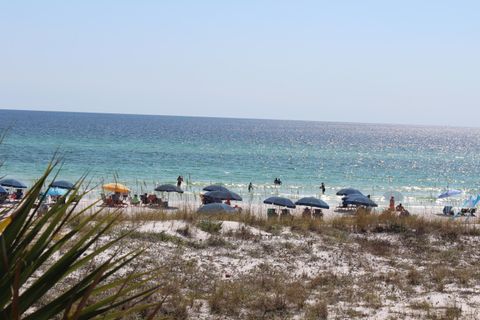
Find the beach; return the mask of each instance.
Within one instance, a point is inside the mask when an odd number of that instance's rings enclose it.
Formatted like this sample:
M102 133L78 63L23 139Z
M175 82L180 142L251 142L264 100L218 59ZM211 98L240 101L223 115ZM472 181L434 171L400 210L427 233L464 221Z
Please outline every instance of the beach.
M224 119L20 112L0 111L1 115L13 121L19 118L32 130L23 130L13 127L0 147L4 161L0 174L5 179L15 178L26 184L26 197L35 185L38 192L50 192L49 184L63 180L74 185L81 176L84 180L73 192L87 192L78 203L66 205L64 230L50 239L53 243L76 228L85 220L90 221L76 231L83 235L96 225L113 221L92 243L96 248L107 248L90 261L90 266L98 266L131 250L140 250L142 254L114 274L115 281L125 280L133 271L151 275L141 287L159 286L152 301L162 301L157 311L166 319L386 319L391 318L476 319L480 289L480 274L476 267L479 257L477 248L480 243L479 221L477 217L443 215L443 208L451 205L456 213L479 192L478 180L473 173L478 166L480 150L477 129L407 126ZM238 194L243 201L231 201L232 213L198 214L206 187L213 184ZM328 204L321 218L303 216L304 205L289 209L289 215L268 217L267 210L275 208L279 214L282 206L263 203L269 197L285 198L295 202L305 197L314 197ZM353 210L339 210L344 196L337 194L342 188L355 188L378 206ZM52 297L87 275L90 267L81 267L56 285L50 293ZM133 197L146 194L161 198L168 206L131 204ZM2 229L18 207L10 202L2 206ZM35 184L53 158L60 160L54 170L39 187ZM62 249L40 266L39 274L60 260L66 249ZM390 194L397 196L394 206L401 204L411 215L405 216L390 210ZM60 211L49 195L49 205L39 216ZM154 192L160 184L175 192ZM42 307L42 301L34 303L29 313ZM183 176L179 190L175 189L178 176ZM139 312L126 319L143 318ZM27 211L37 218L37 211L33 208ZM82 257L95 251L90 247ZM120 205L124 193L129 195ZM32 194L38 203L40 195Z

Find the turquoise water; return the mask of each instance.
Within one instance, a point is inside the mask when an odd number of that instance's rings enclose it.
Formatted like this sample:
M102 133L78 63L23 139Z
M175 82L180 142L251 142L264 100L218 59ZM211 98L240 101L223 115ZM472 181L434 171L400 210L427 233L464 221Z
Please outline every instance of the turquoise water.
M352 186L378 197L388 190L399 190L412 200L428 199L447 187L463 189L468 193L480 192L480 129L417 126L262 120L130 115L18 111L0 110L0 129L8 129L6 139L0 147L0 156L4 164L0 169L0 176L6 175L30 183L41 174L57 149L64 158L64 166L60 176L65 179L75 180L87 171L95 183L112 182L115 177L138 192L152 190L156 183L175 183L177 175L183 175L188 182L188 190L200 190L202 186L212 183L223 183L244 194L246 187L251 180L260 196L275 193L287 195L318 194L319 183L325 182L329 196L341 187ZM284 184L278 191L272 184L274 177L280 177Z

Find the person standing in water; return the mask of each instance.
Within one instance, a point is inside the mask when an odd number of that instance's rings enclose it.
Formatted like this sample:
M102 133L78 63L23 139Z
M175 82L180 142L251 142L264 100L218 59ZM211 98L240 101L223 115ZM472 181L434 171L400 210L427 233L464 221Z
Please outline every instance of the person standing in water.
M182 181L183 183L183 178L182 176L178 176L177 181L177 187L181 187Z
M395 201L394 196L391 196L389 203L389 209L392 211L396 210L395 209Z
M253 188L253 185L251 181L248 186L248 192L252 192Z
M320 188L320 189L322 193L322 195L324 195L326 190L324 183L322 181Z

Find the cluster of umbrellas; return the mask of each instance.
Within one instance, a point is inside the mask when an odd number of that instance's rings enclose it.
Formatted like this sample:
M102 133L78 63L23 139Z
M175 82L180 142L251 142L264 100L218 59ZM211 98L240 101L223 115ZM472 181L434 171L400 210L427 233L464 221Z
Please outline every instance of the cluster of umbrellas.
M294 203L290 199L282 197L274 196L275 197L270 197L264 200L263 203L268 204L274 205L282 207L292 208L296 208L297 205L300 206L314 207L317 208L329 209L329 205L322 200L314 197L305 197L300 199Z
M314 208L330 209L329 205L323 200L313 197L304 197L295 202L285 197L273 196L264 200L263 203L281 207L292 208L296 208L296 206L304 206ZM375 207L379 206L368 197L362 194L359 190L351 188L346 188L337 192L337 195L344 196L342 199L345 204L358 205L369 207ZM207 192L203 195L212 199L221 200L229 200L242 201L242 198L237 194L220 185L212 185L204 188L203 190ZM202 206L197 212L233 212L234 208L222 203L211 203Z
M228 205L220 202L223 201L243 201L242 197L236 193L223 186L214 184L215 185L210 185L203 188L203 191L207 191L203 195L203 197L213 202L201 206L196 212L203 213L230 213L235 212L235 209Z
M339 190L336 194L339 196L343 196L342 200L344 204L349 205L359 205L367 207L378 207L378 205L367 196L363 195L359 190L352 188L346 188Z
M463 202L462 206L465 208L473 208L477 207L480 203L480 194L479 194L475 196L471 195L466 199ZM463 194L463 191L455 189L451 189L445 191L439 195L438 195L437 199L444 199L457 196Z
M61 196L65 195L68 191L74 189L74 184L65 180L59 180L51 183L49 188L46 193L46 195L53 196ZM18 180L11 178L7 178L9 179L4 179L0 180L0 194L4 194L8 193L4 187L8 188L19 189L25 189L28 187L24 183Z
M329 205L322 200L312 197L307 197L300 199L294 203L290 199L282 197L274 196L275 197L270 197L264 200L263 203L281 207L296 208L296 205L320 208L329 209ZM242 197L226 188L220 185L211 185L202 189L206 192L203 196L212 200L216 200L221 201L225 200L236 201L243 201ZM235 211L235 209L228 205L220 202L214 202L216 203L211 203L201 206L198 210L199 213L204 213L219 212L230 213Z

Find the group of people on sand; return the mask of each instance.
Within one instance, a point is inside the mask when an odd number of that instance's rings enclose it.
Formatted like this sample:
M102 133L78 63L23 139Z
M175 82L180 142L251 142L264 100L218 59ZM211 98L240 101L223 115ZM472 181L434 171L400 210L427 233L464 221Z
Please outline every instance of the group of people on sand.
M128 205L128 200L129 196L127 193L123 194L119 192L114 192L108 195L104 193L101 194L101 197L104 203L104 205L109 206L115 207L118 206L123 206Z
M104 205L113 207L130 205L134 206L145 205L167 205L168 203L157 197L157 195L153 193L150 194L146 193L139 195L134 193L133 197L130 197L129 194L122 194L118 192L114 192L108 196L102 193L102 198L104 202Z
M409 216L410 214L410 212L404 208L404 206L400 202L396 207L395 204L395 200L394 196L391 196L389 202L389 211L399 213L400 216Z

